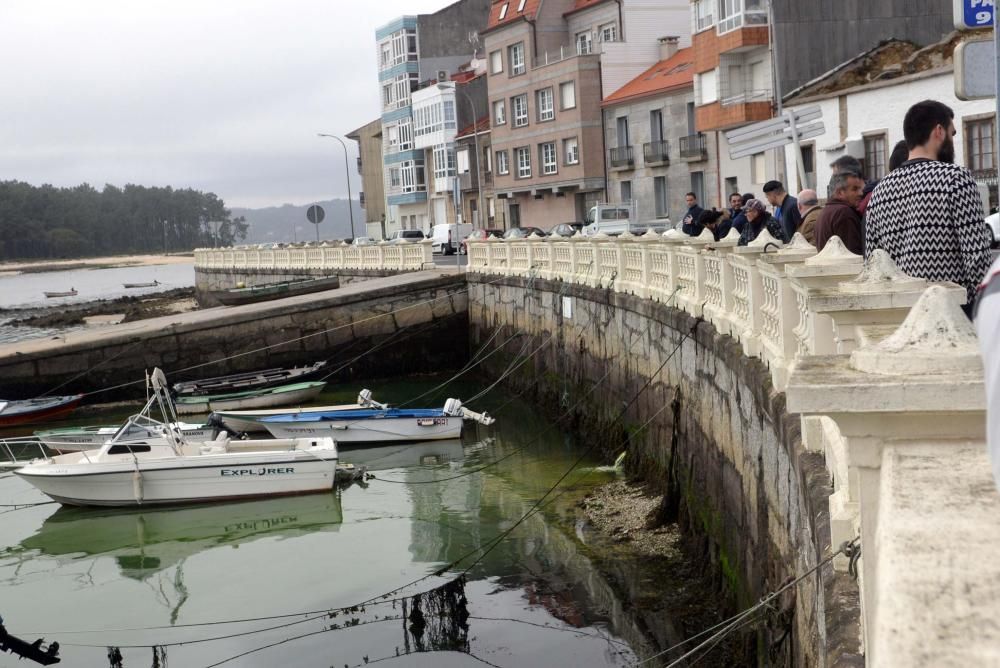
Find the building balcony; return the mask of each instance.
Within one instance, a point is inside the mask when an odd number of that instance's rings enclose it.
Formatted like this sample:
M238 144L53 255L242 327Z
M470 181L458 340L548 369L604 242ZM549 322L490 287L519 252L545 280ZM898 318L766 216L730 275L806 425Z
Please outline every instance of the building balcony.
M643 145L644 162L648 165L655 166L662 166L669 165L669 142L665 140L648 142Z
M701 132L730 129L751 123L766 120L772 118L772 101L742 101L729 97L725 102L715 102L697 107L695 112L696 128Z
M692 38L692 45L694 49L694 68L696 72L703 72L718 67L721 55L729 53L748 51L756 47L767 47L769 43L768 29L766 25L753 25L734 29L720 34L715 30L706 30L695 34Z
M681 158L688 161L700 161L707 160L708 154L707 138L702 132L695 134L681 137L679 141L680 153Z
M483 183L484 187L492 188L494 184L494 179L492 171L485 171L483 174Z
M630 145L611 148L609 151L610 168L617 170L630 169L634 168L633 147Z

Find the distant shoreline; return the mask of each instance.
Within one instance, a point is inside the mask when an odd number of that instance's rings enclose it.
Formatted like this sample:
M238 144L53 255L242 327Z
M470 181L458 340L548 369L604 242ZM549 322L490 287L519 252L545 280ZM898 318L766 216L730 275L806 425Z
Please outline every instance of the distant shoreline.
M185 263L193 260L193 252L164 255L129 255L89 258L82 258L62 260L44 260L20 262L0 262L0 275L23 273L36 273L87 268L111 268L133 266L147 266Z

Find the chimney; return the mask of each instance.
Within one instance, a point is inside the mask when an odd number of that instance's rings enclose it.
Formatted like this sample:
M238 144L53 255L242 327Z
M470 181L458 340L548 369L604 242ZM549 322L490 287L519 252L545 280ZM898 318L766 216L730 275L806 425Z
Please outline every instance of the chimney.
M660 60L666 60L672 57L678 51L679 43L679 36L666 36L658 39L659 47Z

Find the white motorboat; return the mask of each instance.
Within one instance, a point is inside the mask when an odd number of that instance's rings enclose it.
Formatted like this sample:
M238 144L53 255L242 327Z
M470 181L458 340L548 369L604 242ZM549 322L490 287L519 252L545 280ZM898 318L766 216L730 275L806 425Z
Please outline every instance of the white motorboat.
M363 389L359 394L356 403L340 405L297 408L292 409L286 408L246 410L216 410L209 417L209 422L222 425L235 432L242 433L262 432L267 433L267 429L261 421L266 418L282 415L303 415L366 409L384 409L389 407L373 400L371 390Z
M261 422L275 438L331 437L341 444L354 443L422 441L458 438L461 434L464 419L470 419L489 426L496 420L487 414L476 413L465 408L458 399L448 399L443 409L416 409L392 408L281 415L265 418Z
M163 372L156 368L152 376L153 395L140 414L143 419L153 421L149 411L157 404L164 419L162 423L165 438L142 440L112 438L96 452L85 451L36 459L14 473L63 505L101 506L135 506L188 503L309 493L332 490L337 472L337 448L332 438L299 438L272 440L231 441L225 433L213 441L189 444L178 430L169 426L177 421Z
M61 452L70 452L94 449L116 436L124 426L84 426L38 431L34 432L35 437L49 448ZM179 430L188 442L200 442L214 440L220 431L215 425L179 422L170 425ZM157 437L163 435L154 426L129 423L128 431L120 435L121 439L140 439Z

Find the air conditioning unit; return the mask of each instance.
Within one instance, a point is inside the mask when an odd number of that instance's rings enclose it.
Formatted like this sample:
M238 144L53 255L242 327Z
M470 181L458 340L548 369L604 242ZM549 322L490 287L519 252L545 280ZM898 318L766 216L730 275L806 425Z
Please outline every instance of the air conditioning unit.
M438 70L437 73L437 82L445 82L450 80L449 74L447 70Z

